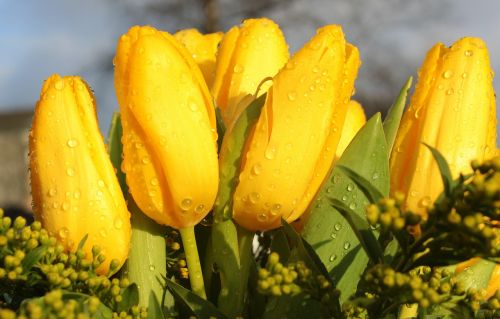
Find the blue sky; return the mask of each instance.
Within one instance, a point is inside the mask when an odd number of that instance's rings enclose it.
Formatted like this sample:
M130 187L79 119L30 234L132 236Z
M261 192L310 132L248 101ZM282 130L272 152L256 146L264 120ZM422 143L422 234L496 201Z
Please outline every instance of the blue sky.
M82 75L95 90L102 129L106 128L113 110L117 107L113 89L112 70L112 57L118 37L134 23L151 24L174 33L178 28L188 27L196 18L198 13L185 10L184 16L172 15L164 19L130 12L140 8L141 1L124 0L90 1L36 0L0 0L0 112L32 109L38 97L43 80L53 73ZM292 52L300 47L313 33L318 24L335 23L342 24L350 41L359 46L364 63L358 78L358 85L367 96L382 89L370 77L370 68L377 63L384 65L384 54L390 58L399 56L403 60L385 62L401 70L395 73L395 81L402 84L407 75L415 74L427 50L438 41L448 44L463 36L480 36L486 41L490 50L493 68L500 75L500 19L496 18L500 10L500 2L493 0L471 1L464 0L444 1L427 0L418 5L393 6L397 1L380 1L377 10L353 11L351 4L357 1L321 0L297 0L287 5L271 9L265 14L276 20L282 27ZM231 5L231 0L220 0L222 27L226 29L241 20L241 16L223 11ZM500 90L500 79L495 79L496 92ZM426 3L434 6L428 6L430 11L426 11ZM190 20L185 18L186 13L191 15ZM392 96L397 92L385 92ZM193 1L185 1L192 6ZM355 18L364 23L356 23Z

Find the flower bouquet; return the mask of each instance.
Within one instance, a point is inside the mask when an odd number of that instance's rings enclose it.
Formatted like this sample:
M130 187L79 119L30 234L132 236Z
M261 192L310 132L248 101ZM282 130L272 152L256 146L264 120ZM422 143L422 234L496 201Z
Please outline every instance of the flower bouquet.
M496 110L488 52L481 38L462 38L449 47L437 43L425 57L414 93L405 111L406 97L413 79L407 81L384 118L379 112L367 120L360 104L351 99L361 56L356 47L345 40L341 26L325 25L292 58L279 27L270 19L250 19L224 33L203 35L191 28L172 35L147 26L136 26L120 37L114 61L116 94L120 110L113 118L106 143L99 132L92 89L79 77L53 75L45 81L36 107L30 137L30 170L35 222L4 216L0 221L0 318L478 318L500 318L500 160L496 146Z

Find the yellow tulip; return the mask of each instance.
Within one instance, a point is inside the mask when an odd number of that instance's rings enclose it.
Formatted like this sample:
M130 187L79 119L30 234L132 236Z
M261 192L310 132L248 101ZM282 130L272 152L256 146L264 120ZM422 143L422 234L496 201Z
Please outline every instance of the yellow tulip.
M191 54L193 58L198 65L202 72L209 89L211 87L214 79L216 56L217 49L224 33L220 32L202 35L197 29L185 29L174 34L175 38L184 45Z
M111 259L117 259L122 264L127 258L131 233L130 216L113 167L110 161L98 127L93 94L85 82L78 77L66 77L62 78L58 75L51 75L44 83L40 98L36 106L30 138L30 170L34 212L37 218L47 230L55 235L68 250L74 251L81 240L88 235L85 247L87 257L91 258L91 248L95 245L100 246L106 257L105 264L98 269L102 273L107 273Z
M439 43L429 51L419 74L419 81L409 107L403 117L395 142L390 161L391 179L391 192L403 192L407 197L405 208L421 214L425 219L428 206L432 203L443 189L441 178L436 164L430 152L421 142L424 142L438 149L448 161L453 177L457 178L460 172L467 173L471 171L470 161L474 159L482 160L493 156L496 151L496 113L495 100L492 83L492 75L487 48L482 40L477 38L463 38L448 48Z
M281 217L290 222L298 218L306 209L316 193L330 169L333 161L355 79L360 63L358 50L345 41L341 28L337 26L327 26L320 29L317 34L298 52L274 78L260 116L247 142L247 148L243 158L239 181L234 196L233 216L237 223L250 230L263 230L279 227Z
M178 228L192 227L203 219L212 207L218 188L218 170L214 105L201 72L190 54L173 36L150 27L141 27L135 26L120 38L115 59L115 87L122 116L123 132L123 162L122 169L126 174L126 179L129 190L136 203L143 212L158 223Z
M356 100L351 100L348 106L344 124L342 130L341 137L337 147L336 153L336 157L340 159L340 157L359 130L363 127L366 122L366 117L363 109L361 105Z
M279 26L269 19L246 19L240 27L236 26L232 28L224 35L217 54L215 77L212 92L217 105L220 109L224 123L229 126L238 114L238 111L241 107L240 103L247 103L244 99L249 94L254 95L262 81L268 77L272 77L282 68L289 58L288 47ZM266 82L260 87L259 94L264 94L272 83Z

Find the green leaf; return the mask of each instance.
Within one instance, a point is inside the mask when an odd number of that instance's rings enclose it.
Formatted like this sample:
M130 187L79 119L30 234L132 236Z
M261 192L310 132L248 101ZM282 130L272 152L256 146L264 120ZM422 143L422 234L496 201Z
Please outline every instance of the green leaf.
M47 246L43 245L32 250L26 255L21 264L22 264L23 272L26 273L30 271L33 266L37 263L38 263L45 253L47 249Z
M362 176L355 171L348 167L339 164L335 167L341 171L355 183L365 195L371 203L377 202L385 196L372 184Z
M375 188L382 196L387 196L389 192L389 176L388 151L380 114L375 114L356 135L337 163L342 168L334 167L330 175L326 180L315 201L311 204L309 214L306 213L302 235L315 251L336 284L336 287L342 291L340 298L341 303L348 299L356 290L360 277L367 264L369 259L368 255L362 247L356 234L341 212L330 205L330 200L335 199L341 201L361 219L365 219L365 208L370 202L370 198L375 196L367 196L367 189ZM359 182L360 178L357 178L358 184L354 180L358 175L373 186L369 187ZM356 172L355 176L349 172ZM379 237L375 231L374 236Z
M127 287L123 292L121 296L122 296L122 301L118 304L117 308L117 312L126 311L126 312L134 306L138 305L139 301L139 291L137 285L133 283Z
M85 234L85 235L80 241L77 247L77 250L83 249L84 246L88 238L88 234Z
M435 148L429 145L430 144L423 143L432 153L433 156L438 166L442 179L445 191L445 194L450 195L451 195L451 190L454 184L451 172L447 162L443 155Z
M341 201L337 199L331 199L331 204L342 214L344 218L348 221L351 228L356 235L361 245L372 261L374 263L381 263L383 259L383 252L377 239L371 229L370 226L366 220L358 215Z
M118 180L123 194L127 194L127 186L125 180L125 174L121 171L122 153L123 146L122 145L121 140L123 129L121 123L121 117L119 112L115 112L112 118L110 128L108 132L108 150L110 159L115 169Z
M383 126L386 138L388 151L388 155L390 155L397 133L405 106L408 90L410 89L412 82L413 77L409 77L404 85L401 89L399 94L395 101L388 111L383 123Z
M152 290L149 295L148 310L148 312L147 319L163 319L164 315L161 308L155 293Z
M285 260L285 261L289 259L290 253L291 250L289 245L288 240L282 228L279 228L274 231L273 232L271 245L270 250L273 252L277 252L279 255L281 260Z
M224 314L217 309L213 304L208 301L203 299L189 290L167 278L164 278L167 287L172 293L175 297L191 310L193 314L200 318L204 318L215 317L221 319L227 318Z
M252 127L259 117L261 109L265 101L266 93L253 101L248 106L241 114L231 129L224 137L220 153L219 166L219 174L220 178L219 185L219 189L214 208L214 215L215 221L221 221L231 219L231 200L234 189L236 185L239 172L241 157L247 136L250 132Z
M463 283L466 290L467 289L473 288L476 289L486 289L490 281L492 275L497 264L495 262L484 259L481 259L475 264L471 266L463 271L457 276L457 280Z

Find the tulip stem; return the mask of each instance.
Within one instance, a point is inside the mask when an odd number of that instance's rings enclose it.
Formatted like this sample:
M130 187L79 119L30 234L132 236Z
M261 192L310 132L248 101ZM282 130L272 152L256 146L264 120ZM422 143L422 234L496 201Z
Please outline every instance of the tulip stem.
M188 227L179 229L181 236L184 248L189 275L190 282L192 291L199 296L204 299L206 299L206 296L202 271L195 237L194 226Z

